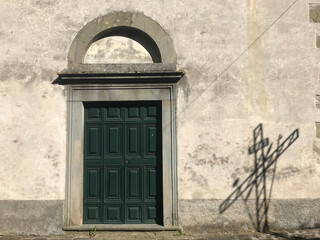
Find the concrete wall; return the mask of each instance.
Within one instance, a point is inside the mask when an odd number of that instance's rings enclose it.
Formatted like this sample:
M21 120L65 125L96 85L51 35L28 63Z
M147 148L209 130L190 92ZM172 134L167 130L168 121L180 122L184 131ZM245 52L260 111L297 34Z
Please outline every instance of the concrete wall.
M8 1L0 0L0 151L0 208L6 218L1 218L0 232L54 233L61 231L62 215L55 228L37 224L30 209L36 209L34 200L43 206L48 203L48 216L56 216L51 210L52 203L62 205L65 197L66 135L66 88L50 84L57 77L55 73L67 67L67 54L73 38L84 25L95 18L113 11L135 11L142 12L162 25L173 40L178 58L177 68L186 72L185 76L178 84L177 118L178 138L178 182L180 210L180 224L185 227L207 224L225 230L235 228L223 226L232 225L241 230L249 229L253 226L241 199L223 214L218 212L219 204L232 192L234 180L243 181L253 168L253 156L248 154L248 149L252 144L252 131L259 123L263 123L265 136L270 138L274 150L279 134L284 134L282 140L298 127L300 136L277 161L277 172L273 183L272 202L274 211L270 211L270 218L273 222L272 226L282 228L313 227L320 223L318 201L320 194L319 174L320 170L320 141L316 134L316 122L320 122L319 97L320 91L318 66L319 52L316 43L320 28L317 18L317 5L320 1L297 0L247 0L155 1L151 0L107 1L25 0ZM12 207L15 201L24 202L31 208L13 213ZM33 227L21 227L28 218ZM3 222L9 219L13 223L9 229ZM30 217L21 219L21 214Z

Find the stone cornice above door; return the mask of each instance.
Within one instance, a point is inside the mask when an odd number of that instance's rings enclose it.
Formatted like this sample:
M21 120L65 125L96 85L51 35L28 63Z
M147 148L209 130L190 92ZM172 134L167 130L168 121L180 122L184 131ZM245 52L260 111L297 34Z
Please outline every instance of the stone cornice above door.
M52 83L61 85L78 84L124 84L131 83L138 84L167 83L176 83L181 79L185 72L177 71L173 72L147 72L125 73L58 73L59 77Z

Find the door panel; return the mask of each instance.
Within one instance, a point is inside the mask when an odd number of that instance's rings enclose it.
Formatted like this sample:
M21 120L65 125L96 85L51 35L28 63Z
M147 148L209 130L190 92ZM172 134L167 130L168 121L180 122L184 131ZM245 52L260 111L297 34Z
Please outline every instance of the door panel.
M150 118L155 119L155 117L157 116L157 112L160 110L157 111L157 107L153 106L148 106L147 109L147 118Z
M118 166L111 166L109 167L105 167L105 179L104 183L105 187L105 200L110 200L108 201L116 200L121 201L122 197L121 194L123 191L122 187L123 185L122 178L123 180L122 167Z
M126 198L127 201L134 200L140 200L142 199L141 192L141 169L136 167L128 167L127 169L126 167L127 182L127 186L126 184L127 189L127 193Z
M95 199L99 200L100 196L100 168L88 168L88 199Z
M128 110L128 120L136 120L140 118L140 111L139 107L129 107Z
M162 181L162 163L161 116L161 102L151 101L142 101L140 102L96 102L84 103L85 111L85 118L84 137L85 141L84 152L84 223L94 223L119 224L130 223L135 224L139 223L158 224L163 224Z
M121 132L119 128L120 127L110 127L109 130L109 154L115 154L115 153L119 154L120 152L121 138L120 136Z
M120 120L121 118L121 111L120 107L111 107L107 108L107 119L109 119L116 120L116 119Z
M101 115L100 110L100 108L96 108L92 107L93 108L88 109L87 119L90 120L100 120Z
M84 190L84 191L86 198L84 199L85 203L101 203L101 170L100 166L92 166L90 165L86 167L86 169L84 179L85 182L86 180L86 184Z
M155 124L146 124L145 127L145 131L144 131L146 136L145 141L145 145L144 150L145 148L145 153L146 155L150 155L154 156L156 154L157 146L157 130Z
M127 157L132 158L137 157L141 157L140 151L141 147L141 135L140 130L141 125L139 124L131 124L126 127L127 131L127 136L126 134L127 141L126 145L127 149Z
M142 221L142 216L141 205L127 205L126 210L126 222L131 223L141 223Z
M105 130L104 135L104 146L105 146L104 150L105 154L105 158L121 158L122 160L123 150L123 144L122 146L123 140L123 124L115 124L109 123L111 124L105 124L104 127Z
M107 223L122 223L123 221L123 206L122 204L118 205L108 204L109 205L105 205L104 218L104 222Z
M156 169L153 167L146 167L145 172L145 178L146 178L144 182L146 183L146 187L145 191L146 195L146 200L151 200L149 199L155 200L156 194L157 194L156 189L157 191L156 180Z
M147 205L146 204L145 209L144 213L145 211L146 221L148 223L156 223L157 213L157 209L155 205Z
M86 159L100 159L101 157L101 146L102 142L101 135L101 125L92 124L88 124L85 130L87 134L86 133L85 144L86 148L85 151Z
M88 206L85 205L84 210L84 218L85 222L90 223L99 223L101 222L100 218L101 208L100 206L96 206L92 205Z

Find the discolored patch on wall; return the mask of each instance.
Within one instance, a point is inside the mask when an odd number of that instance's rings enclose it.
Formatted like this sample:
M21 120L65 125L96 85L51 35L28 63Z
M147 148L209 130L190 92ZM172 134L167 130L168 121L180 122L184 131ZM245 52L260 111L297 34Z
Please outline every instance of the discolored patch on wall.
M216 81L213 88L213 98L212 100L223 97L229 95L239 95L240 88L239 79L234 75L232 71L228 72L220 78L218 79L220 80L213 80Z
M277 180L285 178L294 177L302 171L298 168L293 166L294 165L290 165L287 167L285 167L278 170L275 177Z
M179 88L182 89L183 93L184 100L188 103L189 101L189 97L191 92L191 88L186 75L184 75L178 83Z
M235 180L236 180L240 179L238 178L244 175L245 174L250 173L248 172L253 172L253 168L252 168L245 166L244 167L238 168L235 169L231 175L231 178Z
M208 179L202 174L201 173L194 170L190 167L186 166L188 167L185 167L185 168L188 172L190 175L189 180L190 180L196 183L200 186L204 188L209 190Z
M37 7L44 8L51 8L53 6L58 4L58 1L52 0L34 0L32 3L32 5Z
M320 23L320 4L316 3L313 3L309 4L309 16L310 22L319 23Z
M216 165L224 165L229 163L229 156L223 157L217 156L216 153L212 153L212 150L209 149L209 145L205 143L203 143L199 145L198 146L192 153L188 153L188 156L196 160L194 163L198 166L210 165L212 167Z
M316 47L319 48L320 48L320 37L318 34L316 37ZM315 95L318 96L320 95ZM319 108L319 107L318 106L318 108Z
M58 167L59 163L59 155L57 154L49 154L44 157L49 160L50 160L52 166L56 168Z
M36 73L32 71L31 72L32 65L25 62L14 61L10 62L6 61L5 63L4 61L3 67L0 71L0 80L2 81L6 81L11 79L15 79L19 80L24 79L29 77L29 78L31 81L35 79L36 79Z
M220 156L211 145L205 142L198 144L194 150L188 153L189 161L185 162L184 166L183 166L185 177L188 181L194 183L195 187L194 187L188 192L189 196L193 199L205 198L214 197L214 193L212 190L212 174L218 177L217 173L214 173L218 166L224 167L228 167L230 163L230 156ZM197 136L201 139L202 135Z
M320 95L315 95L315 102L316 108L320 109ZM319 39L320 41L320 38ZM320 45L320 42L319 43Z
M54 146L50 145L48 147L47 154L43 157L46 159L48 159L53 167L57 168L59 164L59 154L55 152L53 147Z
M316 137L319 138L320 138L320 122L316 122L315 124L316 130Z
M53 60L58 61L66 61L67 57L66 54L62 53L58 54L56 54L53 56Z
M320 155L320 143L314 141L313 144L313 151L319 155Z
M28 84L35 81L53 81L56 77L56 73L54 69L41 67L38 66L33 63L28 62L10 61L5 61L2 69L0 69L0 81L18 80L22 82L25 82L25 84Z

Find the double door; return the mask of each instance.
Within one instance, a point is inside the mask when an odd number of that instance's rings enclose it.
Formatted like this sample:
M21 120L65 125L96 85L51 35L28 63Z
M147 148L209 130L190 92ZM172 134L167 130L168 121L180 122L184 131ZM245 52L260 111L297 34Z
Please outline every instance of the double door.
M141 101L139 102L90 102L84 103L85 112L84 121L84 176L83 223L88 224L140 224L162 224L163 220L162 187L162 173L161 106L161 101Z

